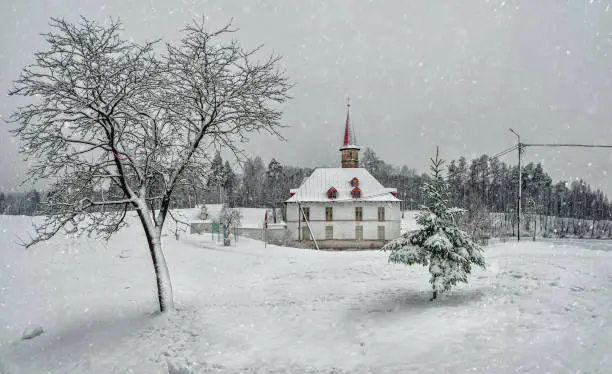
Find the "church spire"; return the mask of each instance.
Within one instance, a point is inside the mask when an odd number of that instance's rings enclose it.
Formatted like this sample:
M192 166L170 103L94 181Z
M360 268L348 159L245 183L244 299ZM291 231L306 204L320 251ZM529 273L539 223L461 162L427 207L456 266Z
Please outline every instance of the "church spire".
M351 98L347 97L347 111L345 127L344 139L343 146L352 145L356 145L356 142L354 134L350 125L350 99Z
M359 168L358 153L360 149L356 144L355 136L350 123L350 98L347 97L347 112L344 135L343 145L340 149L342 156L341 160L342 168Z

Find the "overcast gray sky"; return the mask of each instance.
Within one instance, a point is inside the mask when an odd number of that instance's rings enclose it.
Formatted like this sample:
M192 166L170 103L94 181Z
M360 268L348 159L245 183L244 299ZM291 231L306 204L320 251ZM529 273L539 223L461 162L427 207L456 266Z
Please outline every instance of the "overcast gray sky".
M49 16L59 16L74 20L80 15L99 20L119 16L124 23L126 36L139 40L162 38L172 41L180 36L179 30L192 19L206 16L212 27L232 19L241 30L236 36L247 46L265 45L265 51L283 54L288 75L297 83L292 93L294 98L284 107L285 143L261 136L253 139L247 149L267 161L273 156L287 164L304 166L339 165L338 147L342 141L346 95L351 95L353 124L359 144L372 147L385 161L426 171L427 161L438 144L445 158L471 157L499 152L517 141L507 128L512 127L522 135L524 142L581 142L591 144L612 144L612 0L507 0L479 0L291 1L105 0L1 0L0 11L0 115L7 117L19 102L5 95L21 68L32 61L32 53L44 45L39 34L47 30ZM554 179L580 177L612 194L612 184L608 177L612 164L612 150L564 149L528 149L525 161L542 161ZM4 122L0 127L0 189L14 188L19 182L26 166L21 160ZM515 164L515 152L503 160Z

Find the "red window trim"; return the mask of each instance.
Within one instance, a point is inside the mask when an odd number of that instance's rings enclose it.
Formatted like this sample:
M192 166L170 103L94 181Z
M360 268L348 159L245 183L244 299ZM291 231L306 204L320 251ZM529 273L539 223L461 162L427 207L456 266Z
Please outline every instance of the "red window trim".
M327 197L330 199L336 199L337 197L337 191L332 185L332 187L328 189L327 193Z

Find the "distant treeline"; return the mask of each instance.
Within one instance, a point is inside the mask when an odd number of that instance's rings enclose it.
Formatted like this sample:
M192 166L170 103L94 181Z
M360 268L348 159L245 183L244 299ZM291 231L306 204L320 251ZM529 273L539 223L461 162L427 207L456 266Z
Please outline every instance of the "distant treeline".
M44 193L34 189L27 192L0 192L0 214L17 215L30 215L28 216L36 215L39 210Z
M232 206L282 208L291 188L299 187L304 178L310 175L314 169L283 165L273 158L266 166L260 157L249 158L240 164L238 173L218 152L212 162L209 175L193 179L176 189L171 203L173 208L187 208L203 203L225 203ZM518 168L497 159L484 155L468 162L464 157L447 162L448 176L451 192L451 204L468 209L471 216L495 212L504 213L510 217L516 216L517 202ZM577 218L597 221L611 219L612 207L603 191L592 188L582 180L553 182L541 164L530 163L522 168L521 178L522 194L522 210L525 214ZM430 177L406 166L397 167L381 160L372 149L366 148L360 157L362 166L366 169L386 187L396 187L404 209L417 209L423 202L422 186ZM0 193L0 214L35 215L44 199L44 192L33 190L26 193ZM95 191L95 199L121 198L121 192L116 189Z
M479 212L516 213L517 209L518 177L518 166L511 166L500 160L484 155L469 162L463 157L447 162L448 177L451 193L451 205L462 207L474 213ZM540 163L529 163L521 169L521 190L522 213L528 214L601 220L611 218L612 207L603 191L591 188L584 180L560 181L555 183ZM362 160L363 166L367 169L385 186L396 187L406 206L415 206L423 203L420 187L424 181L429 180L427 175L418 175L412 170L406 167L398 168L390 165L381 160L370 150L365 150Z
M283 201L289 197L289 189L299 187L301 181L311 173L313 169L282 165L273 158L266 168L261 158L257 157L247 160L240 175L236 175L226 161L225 165L218 154L217 159L213 164L210 178L203 195L206 201L215 203L222 200L232 205L251 207L283 207ZM518 167L509 165L495 158L484 155L468 162L464 157L447 162L448 178L451 190L451 204L469 210L472 215L494 212L516 215L517 205ZM522 168L521 179L523 214L579 218L598 221L611 218L612 207L605 194L600 190L592 188L582 180L553 182L541 164L530 163ZM361 165L365 168L386 187L395 187L398 191L398 197L402 200L404 209L416 209L424 202L421 187L430 177L426 174L421 174L405 165L400 167L389 164L379 158L374 151L366 147L361 156Z
M527 213L522 216L521 235L527 239L534 236L548 238L578 238L601 239L608 239L612 238L612 221L605 219L589 219L583 218L550 216L539 214ZM479 221L477 225L472 225L474 236L482 238L493 237L501 238L516 235L516 215L508 213L491 213L487 222Z

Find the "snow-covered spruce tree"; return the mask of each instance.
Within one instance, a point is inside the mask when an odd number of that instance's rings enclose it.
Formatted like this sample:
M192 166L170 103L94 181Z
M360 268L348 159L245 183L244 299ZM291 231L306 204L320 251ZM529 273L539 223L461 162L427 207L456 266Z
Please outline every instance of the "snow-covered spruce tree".
M426 201L426 205L422 207L416 219L421 229L406 233L384 246L383 250L390 250L389 262L409 265L418 264L429 267L429 271L431 275L430 282L433 289L432 301L437 298L438 292L448 291L459 282L468 283L467 277L471 273L472 263L485 268L485 263L482 250L467 233L459 228L457 223L459 216L466 211L459 208L448 208L448 201L449 188L448 184L442 175L442 166L444 161L440 159L436 150L436 158L431 160L432 181L422 187Z
M210 32L201 22L186 26L182 40L174 44L166 44L165 52L157 53L153 43L138 44L121 38L121 24L114 21L98 23L82 18L77 25L58 18L50 20L51 31L44 35L47 47L34 54L34 62L24 68L9 94L28 97L29 104L18 107L9 120L16 127L11 130L20 142L20 151L32 165L28 173L31 181L45 179L51 183L42 214L47 216L45 222L36 228L36 235L24 245L29 246L63 233L86 233L107 239L124 225L128 210L135 210L143 229L154 268L159 307L162 312L173 309L173 296L169 273L162 249L161 235L175 191L207 176L211 162L211 150L222 149L241 155L241 146L253 132L266 132L279 138L281 112L278 105L287 99L291 83L279 67L280 57L259 58L258 50L244 50L231 36L236 30L229 25Z

